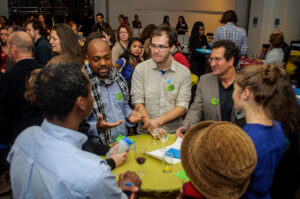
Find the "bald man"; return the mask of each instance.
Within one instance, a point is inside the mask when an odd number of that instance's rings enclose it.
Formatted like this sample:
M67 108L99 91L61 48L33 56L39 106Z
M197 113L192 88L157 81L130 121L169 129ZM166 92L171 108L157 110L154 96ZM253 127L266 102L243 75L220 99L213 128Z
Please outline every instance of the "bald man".
M7 46L8 44L8 57L17 64L9 71L0 77L0 135L1 143L11 145L20 132L22 132L24 129L33 125L40 125L43 117L38 107L31 104L24 99L25 86L25 82L29 77L32 71L41 67L32 57L33 41L30 35L22 30L11 34L8 39Z
M289 45L284 41L283 45L282 48L284 56L283 61L286 65L287 62L290 54L291 49ZM278 30L274 30L273 33L274 34L279 34L283 37L283 41L284 40L284 36L282 31L277 29Z
M92 94L94 98L94 104L93 111L88 120L91 127L88 134L97 135L101 138L98 141L103 144L111 144L118 136L122 135L127 136L128 132L127 127L132 127L139 121L143 118L138 111L139 107L136 107L134 111L130 108L128 103L129 99L129 92L126 81L122 76L112 65L112 57L110 48L107 42L97 38L90 41L87 51L88 57L88 63L85 64L84 68L90 78L92 85ZM108 123L119 123L119 125L113 128L101 128L105 130L97 131L96 123L99 117Z

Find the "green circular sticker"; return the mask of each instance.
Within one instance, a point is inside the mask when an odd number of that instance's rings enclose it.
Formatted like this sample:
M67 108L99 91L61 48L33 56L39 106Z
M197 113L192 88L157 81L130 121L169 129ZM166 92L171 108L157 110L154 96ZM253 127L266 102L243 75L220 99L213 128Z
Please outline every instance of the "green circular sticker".
M123 96L121 92L118 92L116 97L120 102L123 98Z
M219 100L218 99L213 97L211 100L211 104L214 105L218 105L219 104Z
M167 91L174 91L175 90L175 86L173 84L169 84L167 89L169 90Z

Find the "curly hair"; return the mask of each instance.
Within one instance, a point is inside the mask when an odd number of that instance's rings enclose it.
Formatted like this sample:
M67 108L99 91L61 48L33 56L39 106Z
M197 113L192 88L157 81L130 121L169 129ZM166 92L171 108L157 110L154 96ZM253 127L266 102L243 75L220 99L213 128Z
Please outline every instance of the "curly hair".
M227 60L225 61L229 61L233 56L234 60L234 66L237 67L240 57L240 52L239 48L235 45L235 43L229 40L221 40L214 42L212 46L212 49L223 47L225 48L224 57Z
M269 117L278 121L282 123L286 133L293 132L295 129L299 121L299 106L296 99L295 94L291 85L287 74L283 67L279 65L269 64L265 66L251 66L242 68L236 77L235 83L243 90L247 88L253 93L255 102L259 105L262 105L265 111Z
M71 111L78 96L88 97L89 93L89 87L90 83L87 77L83 73L81 69L82 67L76 63L59 63L57 64L53 64L43 68L38 74L34 84L34 93L36 97L37 104L41 109L46 118L50 120L57 119L63 123Z

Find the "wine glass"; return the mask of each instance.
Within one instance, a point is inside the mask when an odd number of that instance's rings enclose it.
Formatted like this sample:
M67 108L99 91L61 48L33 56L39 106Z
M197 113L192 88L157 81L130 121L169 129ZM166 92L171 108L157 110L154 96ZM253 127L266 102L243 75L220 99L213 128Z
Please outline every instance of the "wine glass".
M158 133L158 129L153 129L155 128L149 130L149 131L153 137L152 145L154 146L157 145L156 138L156 137Z
M165 126L161 126L163 127L159 127L158 130L157 135L161 141L162 143L162 151L165 151L164 143L169 139L169 128Z
M145 175L145 174L142 170L142 166L145 162L147 158L148 154L147 153L147 148L143 147L138 147L140 148L136 148L134 152L134 156L136 161L137 161L138 164L140 164L140 169L137 174L141 177L144 177Z

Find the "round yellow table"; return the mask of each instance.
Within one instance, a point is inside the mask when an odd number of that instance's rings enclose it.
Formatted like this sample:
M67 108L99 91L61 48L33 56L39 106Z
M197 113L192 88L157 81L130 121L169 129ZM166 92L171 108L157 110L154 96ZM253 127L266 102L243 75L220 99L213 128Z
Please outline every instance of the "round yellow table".
M146 176L141 178L142 181L141 192L152 192L152 194L157 195L161 193L174 192L178 192L182 185L182 180L173 174L183 169L181 163L175 164L172 165L172 173L166 173L162 172L161 164L162 166L161 160L148 155L147 161L142 165L142 169ZM162 144L160 140L156 140L157 144L152 146L153 137L149 134L144 135L131 136L129 137L134 139L136 147L147 147L148 151L155 150L161 148ZM131 171L138 172L141 166L135 161L134 156L134 151L129 151L129 154L127 160L124 164L117 168L112 171L116 176L116 180L118 181L119 174L127 171ZM171 145L175 142L176 138L175 134L170 134L170 138L165 144L165 146Z

